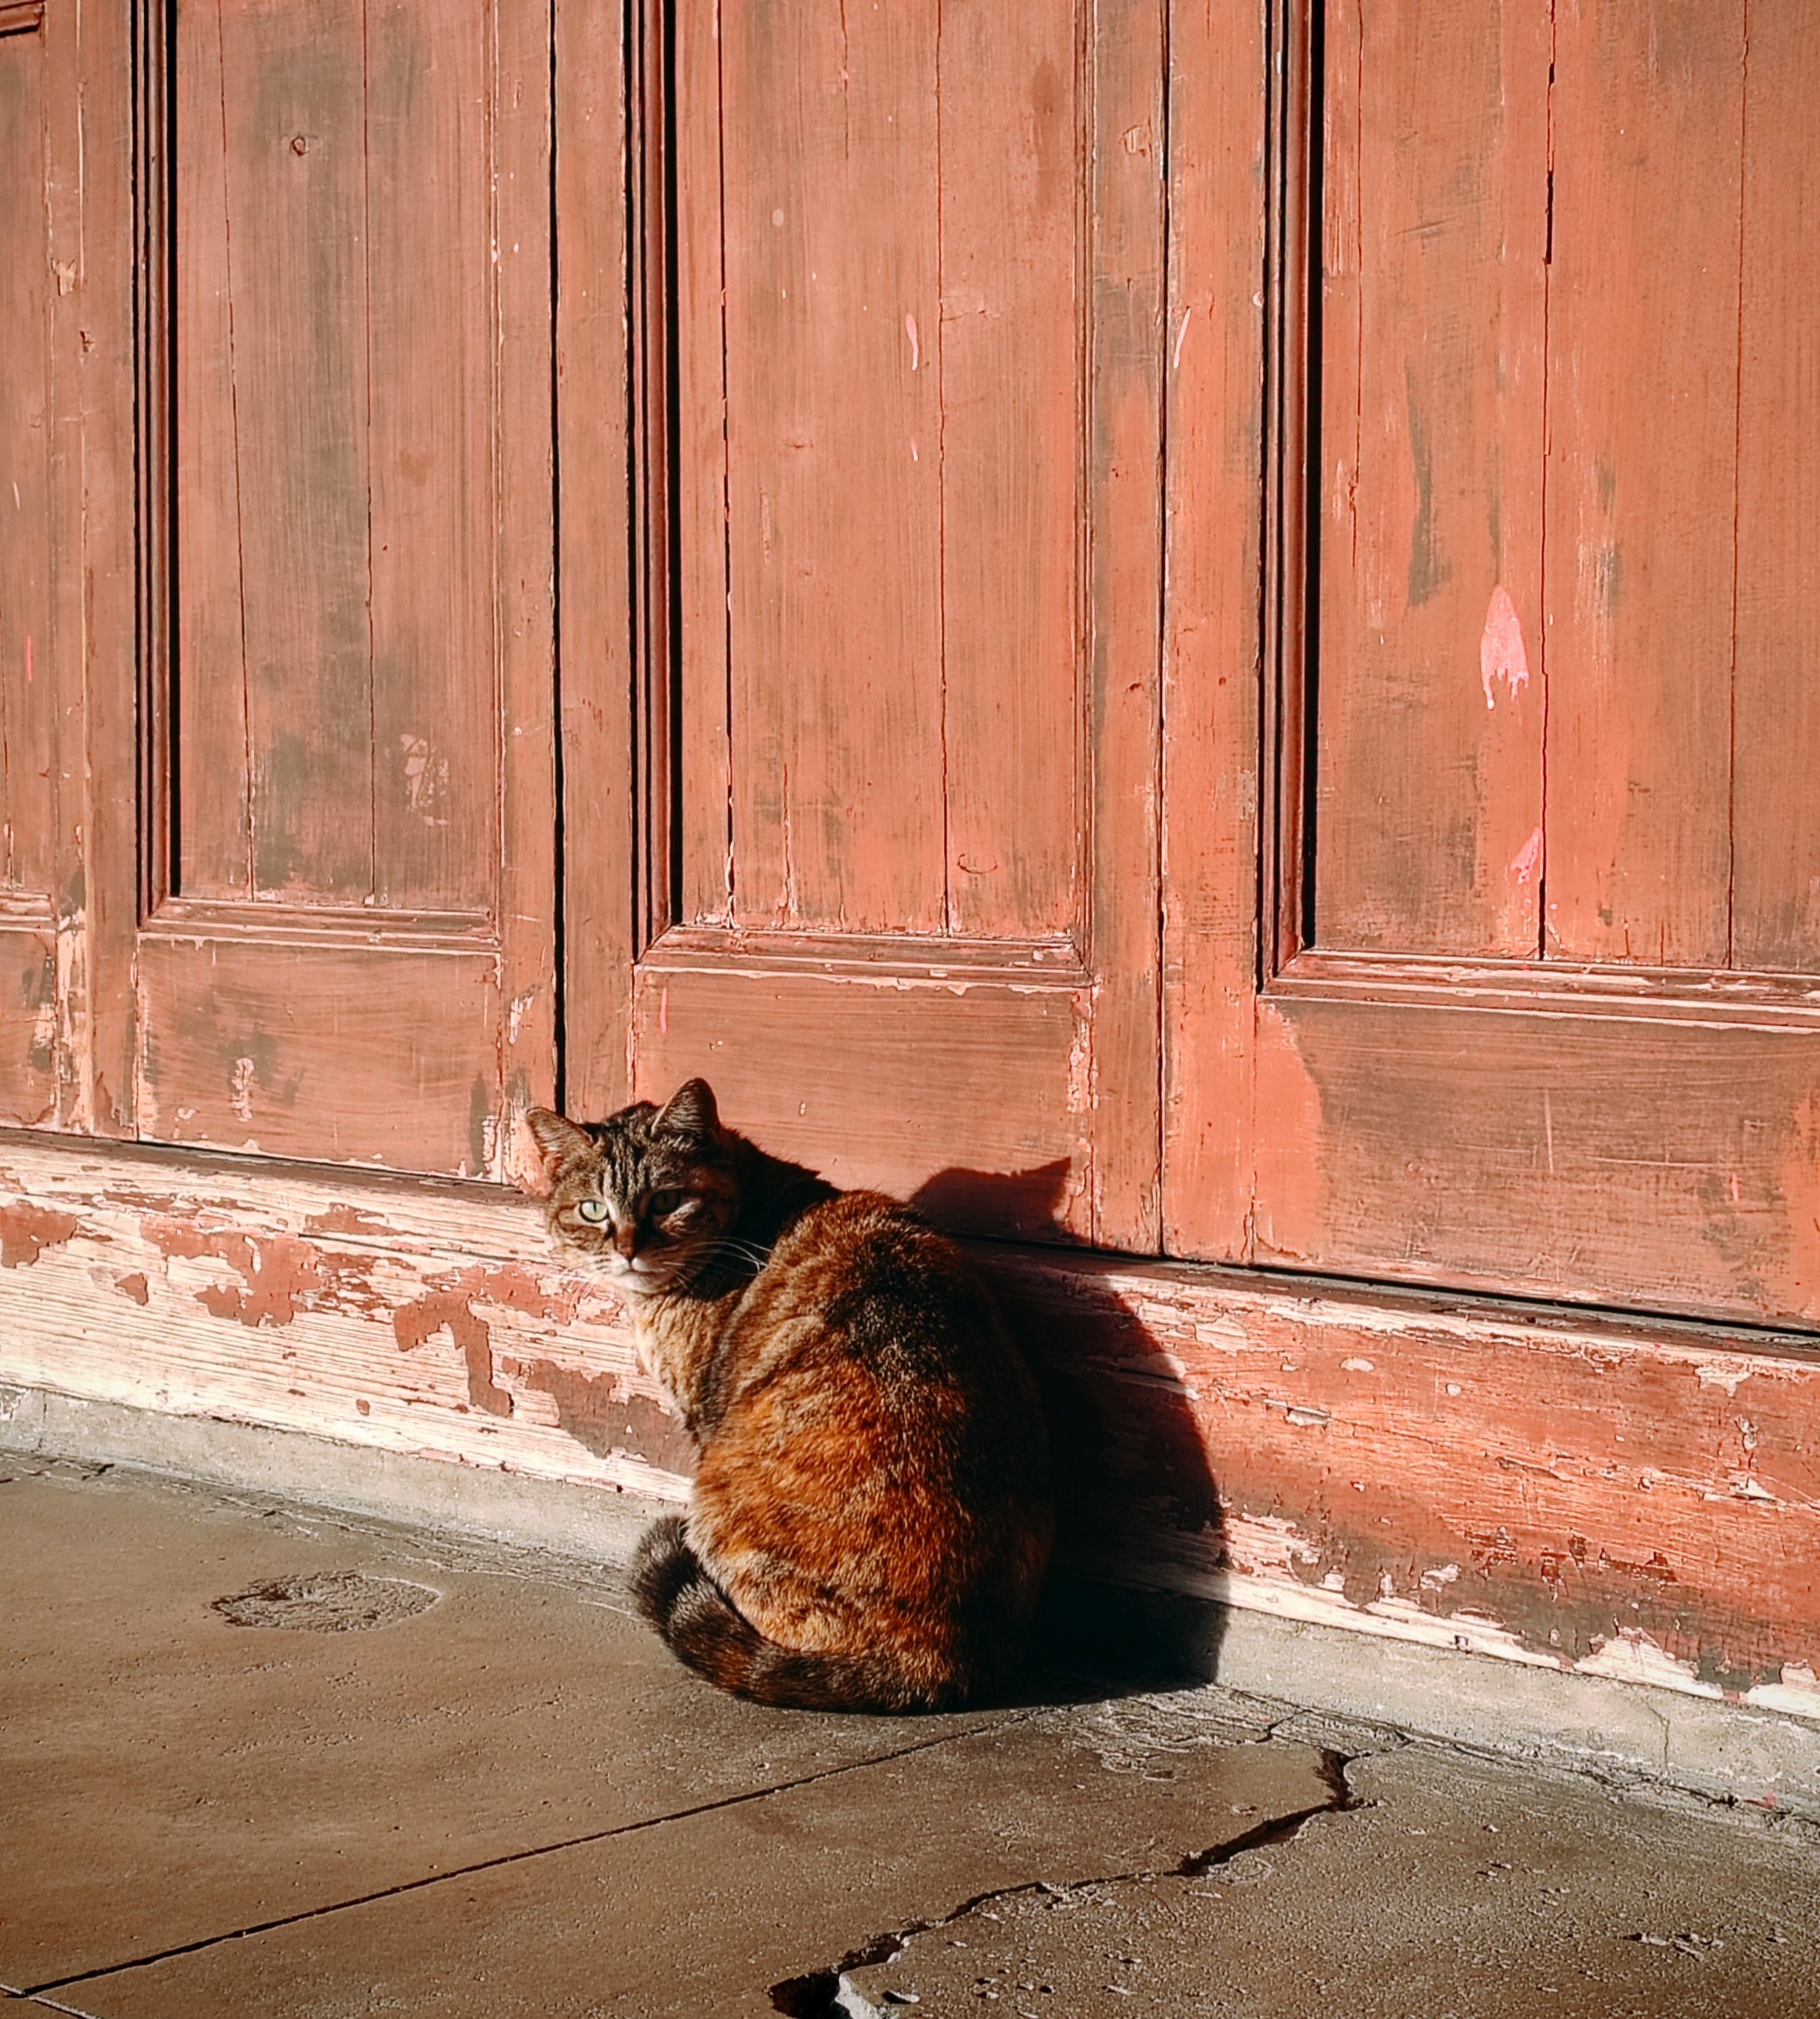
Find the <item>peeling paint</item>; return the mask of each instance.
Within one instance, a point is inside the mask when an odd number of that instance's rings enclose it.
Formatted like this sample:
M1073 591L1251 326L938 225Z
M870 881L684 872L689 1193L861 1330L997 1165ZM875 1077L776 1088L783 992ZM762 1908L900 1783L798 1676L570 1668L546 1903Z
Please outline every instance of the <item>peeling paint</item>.
M21 1202L0 1208L0 1265L9 1269L34 1266L46 1249L69 1241L76 1233L81 1224L74 1214Z
M1719 1685L1704 1681L1693 1664L1679 1660L1665 1651L1654 1638L1642 1629L1625 1627L1595 1648L1593 1653L1573 1664L1575 1672L1674 1689L1682 1693L1720 1699L1725 1694Z
M144 1233L167 1259L211 1260L225 1265L241 1278L241 1286L220 1282L197 1290L195 1301L212 1316L235 1321L251 1328L291 1325L302 1305L325 1283L317 1250L309 1243L281 1232L258 1237L243 1233L205 1230L193 1222L148 1215L141 1224Z

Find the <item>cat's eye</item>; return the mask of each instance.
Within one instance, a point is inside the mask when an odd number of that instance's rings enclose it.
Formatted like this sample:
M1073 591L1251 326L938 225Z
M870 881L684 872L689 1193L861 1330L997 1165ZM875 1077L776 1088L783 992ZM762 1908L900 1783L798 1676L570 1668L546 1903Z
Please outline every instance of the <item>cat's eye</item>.
M585 1198L578 1202L577 1209L579 1217L584 1221L592 1225L603 1224L609 1218L609 1208L603 1200L597 1198Z
M653 1218L660 1219L671 1217L685 1201L685 1193L676 1190L666 1190L651 1194L647 1202L647 1213Z

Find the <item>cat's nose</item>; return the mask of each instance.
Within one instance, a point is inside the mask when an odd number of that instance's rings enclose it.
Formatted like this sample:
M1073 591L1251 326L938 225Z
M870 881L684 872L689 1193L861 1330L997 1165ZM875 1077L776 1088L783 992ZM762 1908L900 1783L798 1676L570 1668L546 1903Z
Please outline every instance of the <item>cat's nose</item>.
M615 1229L614 1245L618 1252L629 1259L635 1256L636 1245L636 1230L629 1225Z

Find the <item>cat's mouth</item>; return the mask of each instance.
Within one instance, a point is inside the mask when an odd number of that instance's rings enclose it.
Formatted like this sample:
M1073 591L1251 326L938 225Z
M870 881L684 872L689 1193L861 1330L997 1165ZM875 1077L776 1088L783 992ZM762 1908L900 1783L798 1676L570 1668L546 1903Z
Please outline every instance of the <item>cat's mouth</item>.
M672 1264L651 1262L642 1257L627 1258L616 1253L606 1257L607 1271L616 1288L633 1295L651 1295L668 1288L675 1279L677 1271Z

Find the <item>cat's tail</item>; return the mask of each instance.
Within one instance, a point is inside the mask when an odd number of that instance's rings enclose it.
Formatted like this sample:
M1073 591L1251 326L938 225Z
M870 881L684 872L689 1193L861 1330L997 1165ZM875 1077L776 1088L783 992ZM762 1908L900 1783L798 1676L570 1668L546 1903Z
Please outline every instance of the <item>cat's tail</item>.
M952 1707L959 1696L917 1688L882 1658L792 1650L767 1640L738 1611L705 1570L687 1540L682 1519L672 1516L656 1523L642 1539L633 1568L633 1591L641 1610L674 1653L690 1669L724 1690L768 1705L826 1712L906 1712Z

